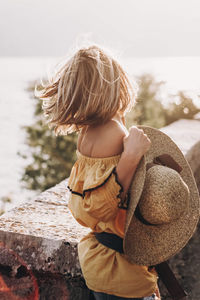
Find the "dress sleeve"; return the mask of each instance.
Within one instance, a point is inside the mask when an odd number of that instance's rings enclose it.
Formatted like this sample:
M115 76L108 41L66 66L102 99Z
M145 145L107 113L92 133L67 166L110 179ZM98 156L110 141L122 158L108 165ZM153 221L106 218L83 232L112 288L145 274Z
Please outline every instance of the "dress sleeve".
M108 176L103 180L105 181L100 180L100 183L93 187L87 188L83 190L83 207L86 212L91 216L101 221L106 222L111 220L115 218L117 214L119 208L119 204L121 203L120 195L123 190L122 186L118 180L116 171L116 167L113 167Z
M74 196L71 201L71 206L73 206L76 211L79 210L79 215L83 218L86 214L91 217L99 221L107 222L115 218L120 208L126 208L126 203L122 203L122 201L120 197L123 190L123 186L120 183L117 176L116 168L116 164L112 164L106 165L103 163L95 163L93 166L89 165L77 163L73 168L68 182L68 187L71 192Z

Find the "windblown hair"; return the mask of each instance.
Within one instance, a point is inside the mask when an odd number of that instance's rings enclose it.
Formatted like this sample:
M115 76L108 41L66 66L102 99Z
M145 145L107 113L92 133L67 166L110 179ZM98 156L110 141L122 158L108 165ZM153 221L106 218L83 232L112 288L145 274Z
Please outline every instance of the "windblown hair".
M78 50L57 72L53 78L46 84L42 83L42 89L38 90L36 85L35 90L35 96L43 100L42 108L47 119L49 126L54 128L56 134L64 134L71 133L75 131L80 131L85 125L94 126L105 123L111 119L118 112L123 114L131 110L134 104L137 93L137 85L135 82L135 87L130 82L127 75L118 62L96 45L92 45Z

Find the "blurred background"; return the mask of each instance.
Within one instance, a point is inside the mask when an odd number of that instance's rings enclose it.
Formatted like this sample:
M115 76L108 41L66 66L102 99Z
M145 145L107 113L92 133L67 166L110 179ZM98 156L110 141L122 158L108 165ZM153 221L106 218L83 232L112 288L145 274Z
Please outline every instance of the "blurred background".
M114 51L127 72L139 83L140 87L137 103L134 110L126 117L127 127L132 124L144 124L160 128L182 118L192 119L196 117L200 110L200 79L199 75L200 65L200 2L196 0L89 0L3 0L0 5L0 135L1 142L0 153L0 214L23 201L28 199L68 177L72 165L75 159L75 153L76 135L57 137L44 125L40 101L34 98L33 92L35 83L41 78L45 78L49 70L68 53L85 41L97 43Z

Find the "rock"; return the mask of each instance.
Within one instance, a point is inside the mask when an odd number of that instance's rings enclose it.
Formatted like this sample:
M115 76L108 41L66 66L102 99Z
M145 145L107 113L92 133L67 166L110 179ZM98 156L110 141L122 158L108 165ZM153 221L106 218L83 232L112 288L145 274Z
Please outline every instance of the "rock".
M184 289L188 294L188 299L193 300L200 300L200 274L199 270L200 264L199 248L200 242L200 226L199 224L195 233L186 246L177 254L168 261L174 273ZM200 192L200 120L180 120L173 123L166 127L162 128L162 131L170 136L177 144L180 148L184 154L189 163L194 175L197 185L199 192ZM166 289L160 281L159 283L162 294L162 300L166 300L171 299Z
M67 179L54 187L42 193L35 199L23 203L7 212L0 217L0 288L0 299L16 299L15 296L27 296L34 295L38 299L52 299L87 300L92 298L82 276L77 254L77 244L82 237L89 232L88 228L83 227L77 223L71 214L67 206L69 194L67 187ZM191 300L200 300L200 276L199 269L200 263L199 250L200 236L198 228L195 234L186 247L178 254L170 260L170 264L185 289L189 294ZM178 145L188 160L193 172L199 188L200 186L200 121L196 120L180 120L162 129L162 131L168 134ZM164 288L161 283L161 291L164 299L171 299Z
M200 141L199 141L191 147L191 149L187 152L185 156L189 163L193 172L197 185L199 192L200 190Z
M182 119L175 122L174 122L167 126L162 128L161 131L162 131L171 137L179 147L185 156L189 150L198 142L200 141L200 121L198 120L192 120Z
M87 299L82 297L90 294L85 285L80 268L77 252L77 245L81 237L90 230L79 225L72 216L67 206L69 193L67 189L67 179L61 183L39 195L36 199L21 204L21 206L16 207L7 212L0 217L0 238L1 242L0 261L0 271L5 270L3 280L10 286L16 286L20 295L24 292L17 288L22 280L18 278L20 271L20 267L24 267L25 270L31 270L33 274L31 278L29 273L29 285L34 282L35 277L40 286L34 285L39 289L43 299L51 299L49 289L51 286L51 295L52 299L58 299L58 293L63 293L59 299ZM27 271L23 277L28 277ZM26 286L28 282L21 285ZM52 297L55 293L55 298ZM58 292L58 285L60 289ZM3 300L3 293L1 295Z

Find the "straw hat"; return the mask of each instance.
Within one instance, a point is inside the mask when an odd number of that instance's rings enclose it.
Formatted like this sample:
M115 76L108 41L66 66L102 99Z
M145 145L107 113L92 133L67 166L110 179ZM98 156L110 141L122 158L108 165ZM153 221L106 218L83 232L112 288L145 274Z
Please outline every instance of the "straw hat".
M137 127L143 130L151 140L151 144L150 148L141 160L136 170L130 189L130 196L125 226L124 247L124 251L130 261L137 264L149 266L158 264L168 259L181 250L192 236L195 230L199 217L199 193L190 167L181 151L170 137L157 129L141 125Z

